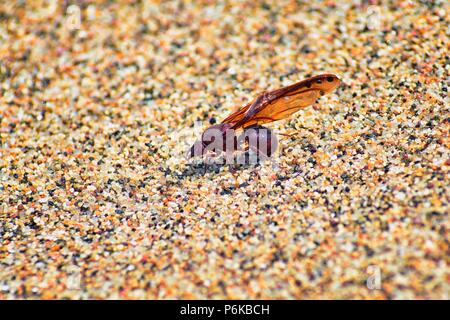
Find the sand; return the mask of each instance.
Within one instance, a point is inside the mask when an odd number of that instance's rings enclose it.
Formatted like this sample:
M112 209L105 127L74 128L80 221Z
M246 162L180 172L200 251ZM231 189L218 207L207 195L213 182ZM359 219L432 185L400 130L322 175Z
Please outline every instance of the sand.
M332 1L310 2L279 1L217 2L212 1L143 3L137 1L101 2L74 1L71 6L62 1L44 10L39 2L0 3L0 299L432 299L448 299L450 290L449 255L450 146L449 71L449 3L445 1ZM342 79L343 86L292 117L269 125L273 131L292 135L280 137L279 151L270 160L258 165L205 165L184 159L184 153L205 127L218 122L263 91L282 87L321 73L334 73Z

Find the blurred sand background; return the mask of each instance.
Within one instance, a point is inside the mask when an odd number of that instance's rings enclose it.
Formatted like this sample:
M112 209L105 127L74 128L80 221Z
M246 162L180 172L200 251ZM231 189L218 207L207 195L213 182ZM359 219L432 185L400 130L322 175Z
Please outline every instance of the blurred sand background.
M278 299L413 299L449 299L449 123L449 1L165 1L157 2L121 1L46 1L1 1L0 10L0 299L108 298L187 299L247 298ZM269 125L275 132L294 134L282 139L273 163L250 167L191 165L182 155L200 132L196 123L213 124L264 90L275 89L321 73L335 73L346 84L289 119Z

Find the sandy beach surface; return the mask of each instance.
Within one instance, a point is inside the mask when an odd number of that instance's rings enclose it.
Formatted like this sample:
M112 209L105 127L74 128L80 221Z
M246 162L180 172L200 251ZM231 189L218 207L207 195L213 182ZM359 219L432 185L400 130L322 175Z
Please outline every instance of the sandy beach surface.
M449 1L182 1L143 2L139 1L59 1L43 6L42 1L1 1L0 14L0 299L335 299L448 299L450 290L449 255L450 84ZM205 127L218 122L265 90L275 89L321 73L337 74L344 85L288 119L267 125L280 135L280 147L271 160L258 165L207 165L185 160L184 153Z

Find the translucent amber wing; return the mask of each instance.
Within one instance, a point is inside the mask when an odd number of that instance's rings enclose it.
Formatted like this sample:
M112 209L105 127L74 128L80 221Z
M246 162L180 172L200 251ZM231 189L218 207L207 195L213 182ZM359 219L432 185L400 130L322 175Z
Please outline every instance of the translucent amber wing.
M225 119L222 123L233 123L233 129L245 128L255 124L260 125L266 123L284 119L296 112L300 109L308 106L314 103L320 96L332 91L340 84L340 80L336 76L328 74L324 74L307 79L286 87L269 92L264 93L248 104Z
M317 90L309 90L293 95L280 97L259 110L252 116L235 126L244 128L256 124L261 125L267 123L284 119L288 117L302 108L312 105L320 96L320 92Z

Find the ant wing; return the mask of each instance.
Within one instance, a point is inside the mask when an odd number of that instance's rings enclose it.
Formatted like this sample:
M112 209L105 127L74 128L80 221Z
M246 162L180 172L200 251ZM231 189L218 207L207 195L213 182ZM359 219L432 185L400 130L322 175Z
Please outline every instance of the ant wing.
M224 124L232 124L238 122L243 119L246 115L248 111L252 106L254 103L254 101L251 102L238 110L230 115L221 122Z

